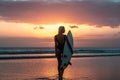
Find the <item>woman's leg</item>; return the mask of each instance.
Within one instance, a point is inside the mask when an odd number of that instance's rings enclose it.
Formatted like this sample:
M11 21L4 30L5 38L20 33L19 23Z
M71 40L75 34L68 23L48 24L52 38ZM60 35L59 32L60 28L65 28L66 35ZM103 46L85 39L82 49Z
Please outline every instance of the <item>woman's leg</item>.
M61 57L62 56L58 57L58 70L59 76L59 80L62 80L62 78L64 70L62 68L61 70L62 60L61 62Z
M63 79L64 70L65 69L61 68L61 76Z
M60 77L60 66L61 68L60 60L61 59L57 58L58 64L57 69L58 67L58 74Z
M57 60L58 62L58 70L59 80L62 80L63 71L61 69L62 62L61 57L62 55L60 54L62 54L60 50L58 50Z

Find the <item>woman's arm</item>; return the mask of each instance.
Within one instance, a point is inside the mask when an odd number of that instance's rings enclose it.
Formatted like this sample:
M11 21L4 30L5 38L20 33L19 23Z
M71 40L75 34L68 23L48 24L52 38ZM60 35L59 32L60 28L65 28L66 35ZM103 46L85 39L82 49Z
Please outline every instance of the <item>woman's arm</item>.
M55 47L55 56L57 56L57 43L56 36L54 37Z

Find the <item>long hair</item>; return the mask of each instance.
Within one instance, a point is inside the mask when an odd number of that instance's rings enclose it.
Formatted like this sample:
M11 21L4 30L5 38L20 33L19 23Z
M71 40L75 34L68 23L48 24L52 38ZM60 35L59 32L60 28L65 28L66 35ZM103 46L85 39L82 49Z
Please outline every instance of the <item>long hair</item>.
M61 34L65 32L65 30L64 26L60 26L59 29L58 33Z

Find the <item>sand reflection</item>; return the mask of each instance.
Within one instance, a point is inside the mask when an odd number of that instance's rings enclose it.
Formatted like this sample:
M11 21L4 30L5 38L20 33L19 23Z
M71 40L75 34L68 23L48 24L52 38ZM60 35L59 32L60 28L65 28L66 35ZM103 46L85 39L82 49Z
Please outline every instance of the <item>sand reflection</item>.
M102 57L98 58L98 57L96 58L73 58L72 61L72 66L68 66L68 67L65 71L64 75L64 79L66 80L70 79L71 80L120 80L120 63L119 65L120 58L118 57ZM57 60L55 58L51 58L49 59L37 59L15 60L1 60L0 63L0 79L3 80L32 80L40 80L45 79L43 80L50 79L57 79Z

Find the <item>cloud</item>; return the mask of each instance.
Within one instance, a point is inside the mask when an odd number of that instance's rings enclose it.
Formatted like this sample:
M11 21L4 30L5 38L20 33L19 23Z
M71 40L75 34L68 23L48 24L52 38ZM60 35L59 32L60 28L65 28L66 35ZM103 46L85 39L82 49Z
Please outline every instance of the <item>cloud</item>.
M52 4L51 2L47 0L35 1L7 1L2 0L1 2L0 0L0 19L5 21L18 22L24 23L41 24L52 24L61 22L77 24L85 24L97 26L108 26L113 27L111 28L118 27L120 24L120 2L116 1L116 2L111 1L113 0L108 1L110 0L61 0L58 2L57 2L58 0L53 0Z
M44 27L43 26L39 26L39 29L44 29Z
M35 29L34 30L40 29L44 29L44 27L42 26L37 26L33 28Z
M75 26L68 26L71 28L78 28L80 27L73 25Z

